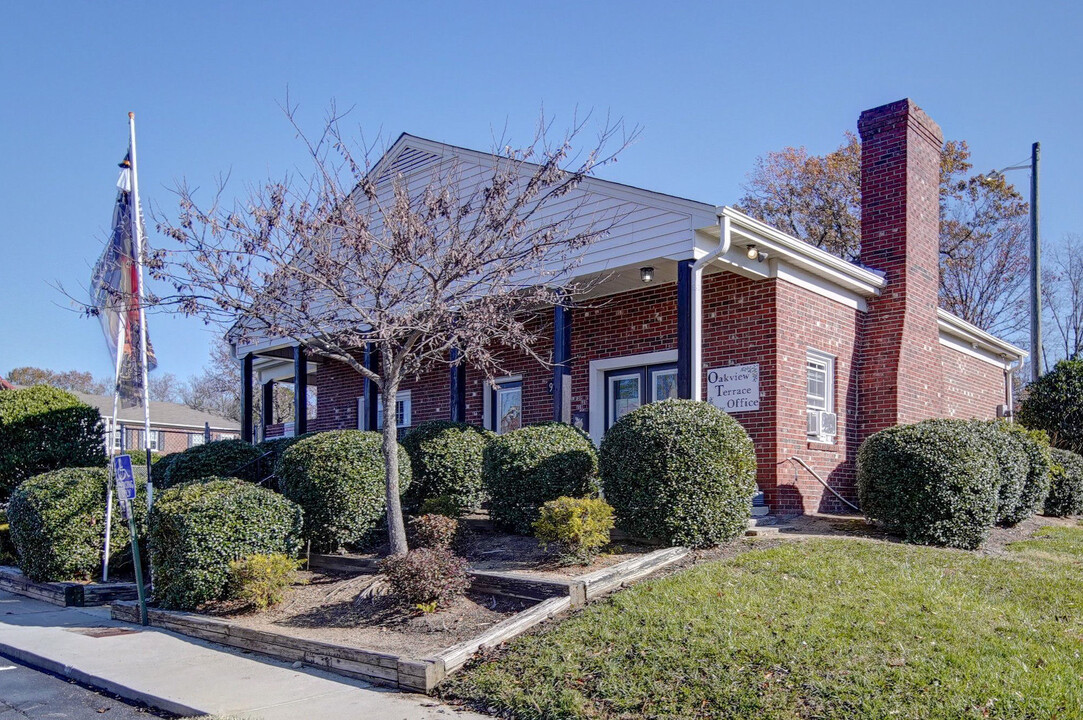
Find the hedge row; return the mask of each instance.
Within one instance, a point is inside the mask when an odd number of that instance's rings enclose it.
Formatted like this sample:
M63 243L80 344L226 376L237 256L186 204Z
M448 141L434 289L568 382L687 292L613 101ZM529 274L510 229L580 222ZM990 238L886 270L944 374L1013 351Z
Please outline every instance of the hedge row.
M874 434L863 443L858 454L858 491L864 515L914 543L973 549L983 543L994 523L1015 524L1034 513L1043 504L1049 489L1051 461L1048 446L1041 436L1002 421L927 420L916 424L897 426Z

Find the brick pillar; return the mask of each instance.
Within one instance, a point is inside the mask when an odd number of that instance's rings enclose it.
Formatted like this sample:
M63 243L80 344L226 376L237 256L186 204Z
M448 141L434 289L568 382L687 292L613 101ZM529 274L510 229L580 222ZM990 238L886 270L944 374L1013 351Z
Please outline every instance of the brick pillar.
M858 125L862 143L862 220L861 263L886 273L887 284L881 296L870 301L863 333L858 406L861 438L894 424L914 422L943 414L942 398L943 378L936 313L938 305L939 223L939 183L942 136L939 126L908 98L861 113Z

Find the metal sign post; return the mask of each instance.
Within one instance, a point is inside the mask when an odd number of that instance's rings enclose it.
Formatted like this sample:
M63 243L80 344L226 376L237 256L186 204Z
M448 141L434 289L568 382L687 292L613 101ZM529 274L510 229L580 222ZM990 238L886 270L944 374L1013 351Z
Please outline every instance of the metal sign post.
M127 454L116 456L113 461L113 471L116 490L122 513L128 520L131 538L134 572L140 609L140 621L143 626L148 625L148 620L144 585L143 580L136 523L132 509L132 504L136 497L136 486L132 468L131 457Z

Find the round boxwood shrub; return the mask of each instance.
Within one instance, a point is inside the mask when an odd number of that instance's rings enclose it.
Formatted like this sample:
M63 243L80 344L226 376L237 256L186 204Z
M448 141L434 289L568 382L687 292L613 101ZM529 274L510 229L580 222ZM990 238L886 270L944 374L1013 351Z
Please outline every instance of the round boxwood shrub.
M65 467L96 467L105 465L103 427L98 410L83 403L74 394L49 386L35 386L0 392L0 498L6 498L17 485L29 477Z
M287 437L281 437L264 440L255 445L261 457L266 455L269 466L273 469L284 452L295 443L312 436L316 433L304 433L306 434Z
M341 430L317 434L293 444L283 454L275 470L281 492L302 507L305 513L304 535L318 551L334 551L343 545L363 545L379 525L386 509L385 492L386 476L381 448L382 440L380 433L352 430ZM399 471L400 493L408 489L411 481L410 461L405 451L399 446Z
M1014 525L1030 517L1041 509L1048 494L1051 480L1052 459L1047 435L1041 430L1029 430L1017 424L999 423L998 428L1009 436L1016 449L1016 453L1025 460L1026 474L1024 484L1015 508L1000 519L1006 525Z
M462 508L478 507L484 499L482 468L484 450L495 434L487 430L464 423L444 421L431 421L420 424L403 437L402 445L410 457L413 476L412 485L405 498L410 507L418 507L426 500L446 495Z
M857 484L862 509L867 517L914 543L973 549L984 541L997 517L999 474L995 459L988 446L974 431L972 422L954 420L930 420L914 424L893 427L870 436L862 445L858 454Z
M22 571L31 579L37 581L87 580L99 577L105 533L107 470L103 468L67 468L39 475L25 481L13 492L8 509L11 539ZM110 565L115 568L130 564L130 535L127 524L115 505L111 536ZM137 522L141 524L146 509L145 486L137 474L137 497L133 504Z
M1083 359L1077 360L1062 360L1049 372L1027 386L1026 395L1021 404L1018 415L1020 423L1031 429L1044 430L1053 446L1078 453L1083 453Z
M175 453L162 456L156 462L152 462L151 473L153 483L156 488L161 489L166 487L168 471L174 461L181 456L182 453Z
M1044 503L1044 515L1064 517L1075 515L1083 515L1083 457L1070 451L1054 448L1051 453L1053 463L1051 487Z
M972 421L968 429L976 442L984 443L995 462L998 473L989 479L997 488L997 507L996 522L1014 525L1023 506L1022 499L1030 468L1030 459L1025 447L1028 440L1017 433L1008 432L1008 422L998 421Z
M645 405L621 418L605 435L600 450L601 477L606 500L615 508L618 526L635 537L652 539L674 544L701 547L728 541L746 531L755 489L756 462L753 444L744 428L731 416L707 403L675 399Z
M524 535L531 535L533 523L538 519L540 505L562 496L584 496L596 492L598 463L596 451L591 441L583 432L568 424L551 422L526 427L495 437L484 450L483 482L490 499L490 518L498 528Z
M233 477L254 482L263 479L256 476L255 462L262 454L256 446L239 439L217 441L194 446L178 454L172 461L164 475L162 487L168 487L208 477Z
M273 491L233 478L202 478L201 480L171 487L160 494L149 517L148 528L151 562L155 585L155 598L161 607L191 610L207 602L225 598L230 591L231 563L255 554L283 554L295 557L301 546L302 511L297 505Z

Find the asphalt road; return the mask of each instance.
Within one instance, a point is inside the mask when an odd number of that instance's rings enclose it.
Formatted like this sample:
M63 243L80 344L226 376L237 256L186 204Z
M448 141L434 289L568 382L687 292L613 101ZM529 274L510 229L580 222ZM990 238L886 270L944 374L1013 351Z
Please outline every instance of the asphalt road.
M42 673L0 656L0 720L49 719L83 720L152 720L158 716L147 710L129 705L122 701L98 693L71 682L46 673Z

